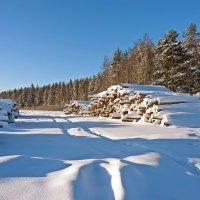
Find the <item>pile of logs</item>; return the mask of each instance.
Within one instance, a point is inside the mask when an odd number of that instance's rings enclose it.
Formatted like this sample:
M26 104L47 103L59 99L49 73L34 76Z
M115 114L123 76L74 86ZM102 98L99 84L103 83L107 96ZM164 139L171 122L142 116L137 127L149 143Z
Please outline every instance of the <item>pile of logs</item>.
M66 104L65 107L65 109L63 110L65 114L74 114L85 115L89 114L88 110L88 106L90 102L88 101L71 101L70 104Z
M91 102L89 107L88 110L89 111L91 115L95 116L108 117L115 119L121 119L122 121L131 122L146 122L167 125L164 120L164 118L156 114L162 110L157 99L152 100L152 99L148 101L147 97L147 93L139 92L135 91L129 92L131 91L126 92L126 90L127 86L121 85L120 86L114 87L109 88L105 93L98 95L93 95L89 97ZM124 91L125 92L120 92L120 91Z
M86 114L94 116L109 117L113 119L120 119L126 122L144 122L164 125L166 126L170 125L167 121L162 111L166 108L166 105L181 103L184 103L171 92L166 88L162 86L154 86L150 85L144 86L145 85L124 84L112 86L105 91L98 94L89 96L90 103L88 107L83 111L80 105L73 102L66 107L65 112L67 114ZM156 98L160 96L162 98Z
M17 106L16 102L9 99L0 99L0 127L2 127L8 124L9 123L15 123L15 119L19 116L19 108Z

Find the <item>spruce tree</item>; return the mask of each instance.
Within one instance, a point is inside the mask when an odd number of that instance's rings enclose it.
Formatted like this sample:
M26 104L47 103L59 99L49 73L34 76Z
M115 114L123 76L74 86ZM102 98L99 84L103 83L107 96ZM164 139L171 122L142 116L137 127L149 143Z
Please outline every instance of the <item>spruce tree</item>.
M121 51L118 47L118 49L116 49L113 55L112 61L111 62L110 71L112 84L119 84L120 82L121 71L122 67L123 55L122 49Z
M96 82L97 78L95 74L92 78L90 78L88 90L89 95L97 93L96 92Z
M79 80L77 79L76 78L73 82L73 91L72 89L73 93L72 98L74 100L78 100L79 90L78 92L79 86Z
M32 86L28 88L28 90L26 102L26 107L30 107L35 106L35 87L32 83L31 85Z
M49 93L47 101L48 105L55 105L55 84L52 84L50 87Z
M44 86L43 100L43 105L48 105L48 100L50 88L50 85L46 86Z
M196 93L200 91L200 34L198 31L197 33L197 28L196 24L190 24L187 29L187 30L183 35L184 38L183 43L184 46L187 50L188 59L187 60L185 63L185 64L187 68L187 80L189 83L189 88L187 92L191 93L192 94Z
M44 92L43 87L41 88L37 85L35 89L35 105L37 106L41 106L43 103L43 94Z
M183 45L187 50L188 58L187 63L188 67L200 66L200 54L199 50L200 44L200 34L198 31L197 33L197 28L196 24L190 24L187 29L187 30L183 35L184 39L183 41Z
M73 82L70 78L69 84L68 82L67 86L68 100L67 99L68 104L73 98Z
M158 41L157 48L155 49L156 53L155 62L155 74L154 72L155 80L155 84L163 85L175 91L182 91L184 87L184 78L186 74L185 71L184 63L187 57L186 56L186 49L181 45L181 41L177 41L178 34L175 30L170 30L163 38Z

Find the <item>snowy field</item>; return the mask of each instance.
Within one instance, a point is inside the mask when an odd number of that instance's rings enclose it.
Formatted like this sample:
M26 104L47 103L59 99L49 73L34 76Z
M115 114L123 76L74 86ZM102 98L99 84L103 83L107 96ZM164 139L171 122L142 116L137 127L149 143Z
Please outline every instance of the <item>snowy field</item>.
M59 112L23 111L21 117L16 120L16 124L11 126L5 127L0 129L0 200L69 200L73 199L78 200L120 200L124 199L129 200L195 200L200 199L200 124L196 118L195 126L177 126L163 127L158 125L148 124L135 124L84 116L67 116Z

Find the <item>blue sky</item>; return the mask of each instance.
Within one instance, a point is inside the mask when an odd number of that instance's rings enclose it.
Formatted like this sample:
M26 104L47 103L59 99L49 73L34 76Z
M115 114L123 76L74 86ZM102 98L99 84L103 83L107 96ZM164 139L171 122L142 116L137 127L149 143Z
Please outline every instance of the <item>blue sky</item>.
M182 33L191 22L197 24L198 30L200 30L200 17L199 13L200 1L196 0L185 1L175 0L168 0L164 1L160 0L80 0L0 0L0 91L28 86L32 83L42 85L55 82L64 81L68 81L72 79L90 76L100 71L104 56L112 57L112 52L118 47L125 50L132 46L139 38L143 37L144 33L149 34L150 38L155 42L169 30L174 29Z

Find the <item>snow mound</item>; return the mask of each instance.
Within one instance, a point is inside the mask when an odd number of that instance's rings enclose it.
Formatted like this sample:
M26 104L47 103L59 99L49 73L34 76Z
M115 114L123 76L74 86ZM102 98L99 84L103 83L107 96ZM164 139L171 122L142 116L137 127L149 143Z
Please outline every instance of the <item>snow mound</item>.
M200 128L192 128L163 127L152 124L148 125L140 123L125 123L118 120L113 120L87 116L75 116L65 115L61 112L45 111L22 111L20 119L17 120L17 125L13 127L3 127L0 131L0 199L31 200L80 200L84 199L107 200L113 199L118 200L131 200L135 199L142 200L155 200L159 199L163 200L176 199L186 200L191 199L199 199L200 171Z

